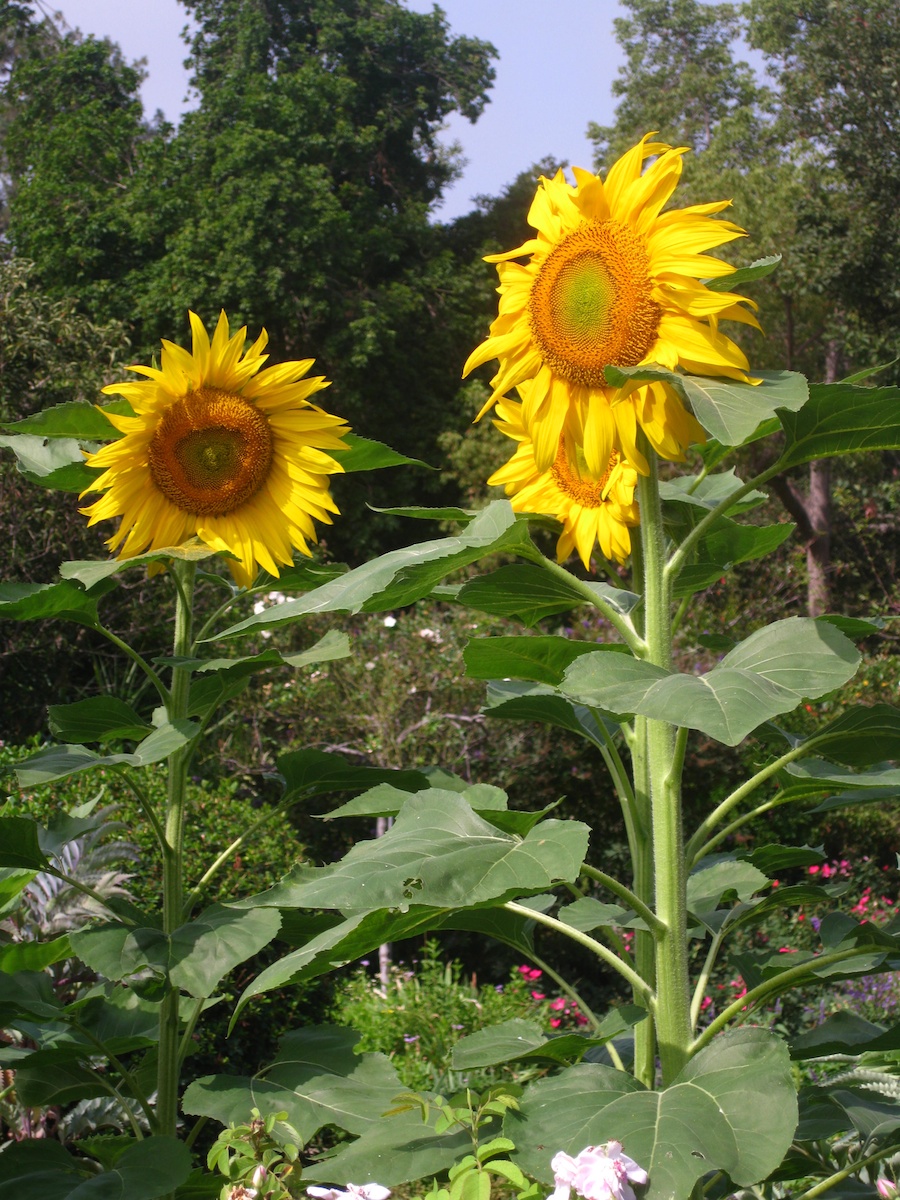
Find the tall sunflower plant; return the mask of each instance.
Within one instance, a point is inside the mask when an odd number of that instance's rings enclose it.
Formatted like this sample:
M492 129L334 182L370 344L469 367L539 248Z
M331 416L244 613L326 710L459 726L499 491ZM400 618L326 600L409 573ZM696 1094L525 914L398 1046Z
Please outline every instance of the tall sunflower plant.
M755 324L752 301L733 290L774 269L770 259L739 270L706 252L742 236L717 203L671 208L683 152L645 137L601 178L583 171L541 180L528 218L535 234L498 262L500 312L465 370L498 361L487 406L512 455L490 480L507 492L480 511L397 509L398 515L457 521L459 533L396 550L349 571L293 563L335 511L327 481L336 471L398 463L400 456L353 435L309 399L325 384L303 362L262 369L262 337L248 349L222 318L212 338L193 317L193 353L164 342L161 360L101 411L67 404L20 423L4 440L36 481L93 494L88 519L120 518L111 561L65 564L57 584L0 588L0 617L73 620L113 640L149 680L159 704L148 716L106 696L50 709L59 745L44 749L17 768L26 789L101 767L123 774L156 834L164 872L161 914L99 897L103 918L60 941L13 949L0 980L5 1025L16 1031L0 1065L14 1068L21 1102L35 1106L108 1096L125 1130L72 1143L21 1142L0 1152L0 1180L21 1196L299 1196L309 1183L339 1185L352 1195L446 1175L483 1197L488 1167L521 1191L598 1199L871 1194L884 1162L900 1149L900 1106L845 1077L803 1072L797 1064L895 1049L900 1036L846 1014L788 1043L771 1030L771 1008L791 989L899 968L898 933L834 908L815 953L744 955L746 992L709 1021L702 1006L708 981L733 936L787 903L840 901L829 885L772 889L776 875L822 861L810 847L747 847L735 834L776 806L884 802L899 785L900 712L886 705L851 708L809 737L791 734L789 713L851 680L873 621L791 616L754 632L703 673L691 670L677 634L692 597L740 562L758 560L790 536L791 526L748 523L770 478L815 459L900 445L900 389L808 382L794 373L756 371L719 323ZM243 657L213 649L321 613L389 612L427 597L522 622L521 636L473 638L464 654L467 673L487 682L485 714L494 721L544 722L578 735L603 757L619 800L632 868L621 880L593 865L610 816L599 812L594 831L557 813L513 811L494 782L360 767L311 749L281 756L284 799L263 821L321 793L353 793L331 816L393 817L390 831L326 867L302 863L268 891L197 911L205 887L239 843L189 878L182 848L186 776L208 724L251 675L275 663L301 666L350 652L336 632L294 658L272 649ZM385 943L440 929L464 929L507 944L552 976L588 1019L587 1031L550 1036L518 1019L465 1038L455 1050L458 1069L527 1063L545 1068L518 1098L486 1103L492 1140L478 1150L461 1124L423 1125L430 1099L406 1097L388 1060L353 1054L353 1033L321 1027L288 1032L274 1061L252 1078L223 1074L184 1081L191 1036L230 971L278 937L289 949L243 989L231 1020L252 1020L255 998L329 972ZM160 570L175 599L172 655L148 662L101 624L98 606L125 570ZM682 773L690 738L696 734L730 747L754 737L764 764L689 826L682 811ZM0 817L0 866L10 899L38 871L60 874L57 848L93 818L83 813L40 829L24 818ZM550 963L561 938L591 955L599 981L618 981L624 1002L598 1013ZM92 993L63 1004L42 969L75 955L98 976ZM603 618L604 642L532 631L542 620L586 606ZM195 587L224 586L202 563L224 554L234 580L199 628L193 620ZM206 1169L191 1153L206 1122L248 1131L239 1155L217 1142ZM742 445L771 438L770 467L744 482L728 464ZM235 621L235 607L276 578L296 597ZM152 807L138 769L167 764L166 811ZM320 1130L338 1128L344 1135L326 1156L301 1153Z

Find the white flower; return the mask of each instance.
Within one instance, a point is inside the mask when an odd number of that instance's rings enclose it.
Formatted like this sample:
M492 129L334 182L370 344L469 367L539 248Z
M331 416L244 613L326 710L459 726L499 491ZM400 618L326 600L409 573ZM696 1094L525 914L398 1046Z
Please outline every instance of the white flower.
M267 605L264 600L261 599L254 602L253 610L254 615L259 615L266 610Z
M335 1188L307 1187L307 1194L320 1200L386 1200L391 1194L390 1190L376 1183L360 1185L348 1183L345 1191Z
M248 1189L240 1185L234 1185L229 1196L229 1200L254 1200L258 1192L254 1189Z
M561 1151L552 1160L555 1188L549 1200L568 1200L572 1188L585 1200L636 1200L631 1184L643 1185L648 1182L647 1172L623 1152L621 1143L613 1140L604 1145L586 1147L574 1159Z
M442 641L439 631L427 627L419 630L419 636L423 639L439 645Z
M383 625L387 628L391 628L395 627L397 623L397 619L391 615L387 615L383 621Z

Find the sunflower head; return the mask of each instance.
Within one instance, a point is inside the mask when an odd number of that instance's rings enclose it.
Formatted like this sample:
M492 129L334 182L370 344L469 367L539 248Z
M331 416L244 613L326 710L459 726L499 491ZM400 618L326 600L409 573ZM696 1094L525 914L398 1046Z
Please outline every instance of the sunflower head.
M308 555L316 536L314 520L329 523L337 509L329 493L329 476L343 469L328 452L345 448L346 423L311 403L309 397L329 384L322 376L305 378L314 360L291 361L264 369L267 338L265 331L245 350L246 327L232 334L223 311L211 340L199 318L192 312L193 352L163 340L160 368L137 366L128 368L145 378L104 388L127 399L134 416L105 415L123 436L87 457L87 464L104 472L87 490L104 494L83 510L91 523L120 516L119 529L106 543L123 558L180 544L192 537L230 556L229 566L238 584L250 587L260 566L274 576L293 560L294 549Z
M515 387L529 384L522 412L541 472L555 461L561 436L581 442L590 472L599 477L616 448L643 471L647 467L635 443L638 426L663 458L681 459L689 443L706 439L702 429L667 385L611 387L606 381L605 369L655 363L672 370L747 380L748 363L741 349L718 330L723 317L757 325L742 296L708 288L703 281L728 275L735 268L704 253L743 235L743 231L729 221L713 219L729 201L662 211L678 184L685 150L650 141L648 135L611 167L605 179L576 167L573 187L560 171L553 179L541 178L528 218L537 235L510 251L489 257L499 272L499 313L485 342L467 359L465 373L496 357L499 361L490 396L478 418Z
M587 569L596 546L607 560L623 562L631 552L630 528L639 524L638 509L634 499L638 473L616 449L612 451L603 471L594 474L588 465L581 445L566 435L561 436L553 461L548 469L541 471L536 462L533 443L523 423L523 404L504 400L497 405L496 427L518 444L513 457L487 480L490 485L504 485L514 511L539 513L555 517L563 526L557 545L557 558L561 563L576 550Z

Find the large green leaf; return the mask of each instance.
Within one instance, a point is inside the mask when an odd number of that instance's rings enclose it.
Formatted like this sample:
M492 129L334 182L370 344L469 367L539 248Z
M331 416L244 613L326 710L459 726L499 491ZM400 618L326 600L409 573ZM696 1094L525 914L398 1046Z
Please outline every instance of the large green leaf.
M59 1143L46 1140L26 1141L10 1145L0 1157L0 1189L19 1200L154 1200L173 1191L188 1178L191 1168L191 1155L187 1147L175 1138L157 1135L147 1137L128 1146L118 1155L113 1168L98 1175L86 1160L73 1158Z
M895 1051L900 1049L900 1024L896 1024L887 1030L849 1011L841 1010L829 1016L822 1024L790 1040L791 1057L796 1060L814 1059L836 1055L856 1055L866 1052Z
M278 934L280 915L272 908L239 909L214 905L168 936L159 929L145 928L134 929L118 923L110 923L73 932L70 937L75 954L92 969L107 979L120 980L136 976L148 969L169 979L173 985L198 998L208 998L228 972L264 948Z
M566 668L581 655L599 650L628 651L623 645L615 644L605 646L549 635L532 637L501 636L473 639L468 642L463 655L468 675L474 678L491 680L512 678L529 680L555 686L561 682Z
M305 1181L347 1185L362 1178L376 1178L383 1186L394 1187L427 1179L445 1172L472 1149L471 1137L466 1130L454 1129L439 1135L424 1124L417 1109L386 1117L371 1124L356 1140L341 1145L335 1154L304 1168L303 1177ZM481 1131L481 1138L489 1138L493 1131L490 1127Z
M68 936L64 935L47 942L32 941L6 944L0 948L0 972L12 975L22 971L39 972L72 956ZM34 878L32 874L28 873L28 879Z
M12 450L16 457L19 472L31 482L49 489L80 493L91 486L102 472L86 467L80 442L69 438L50 438L34 434L22 434L9 437L0 435L0 447L4 446Z
M34 435L43 438L59 438L101 442L120 439L121 435L104 414L106 410L116 413L134 414L126 401L115 401L110 404L99 406L81 401L70 401L43 409L25 418L12 423L4 424L3 428L13 433Z
M40 828L33 819L26 817L0 817L0 867L40 871L45 869L51 865L40 846L39 835Z
M322 816L327 819L355 816L395 816L410 798L410 793L383 783L358 796ZM529 813L508 813L508 795L500 789L488 784L473 784L458 790L457 794L463 797L475 811L485 814L502 815L506 817L531 817Z
M82 745L67 745L46 747L14 768L20 787L27 788L55 782L81 772L98 768L125 766L141 767L164 759L195 737L199 727L191 721L179 720L172 723L166 723L156 729L138 745L133 753L121 753L105 756L97 754Z
M614 386L621 386L628 380L664 382L674 389L692 409L697 419L712 437L724 445L738 446L753 434L761 423L782 411L795 412L807 403L810 392L805 376L789 371L755 371L753 377L762 381L754 385L727 380L679 374L653 364L644 366L606 368L606 379Z
M595 744L604 744L605 740L599 722L603 721L610 736L618 731L619 726L581 704L574 703L558 693L557 689L544 684L531 684L517 680L490 682L487 691L484 711L487 716L516 720L536 721L565 729L589 740Z
M743 481L738 478L733 468L724 472L700 476L680 475L670 480L660 480L659 491L665 509L674 504L687 505L701 509L700 517L713 509L743 486ZM764 492L754 490L741 498L730 511L734 513L739 513L755 507L767 499Z
M277 766L285 784L284 799L308 797L325 792L354 790L363 791L381 783L388 783L405 791L414 792L428 786L428 778L421 772L396 770L350 764L339 755L317 750L303 750L289 753L277 759Z
M499 901L524 893L540 891L555 883L577 878L587 847L587 827L579 822L544 820L524 838L506 835L474 813L468 803L457 794L432 788L411 798L402 808L392 828L383 837L356 844L340 862L323 868L300 866L262 896L238 904L267 903L281 907L334 908L349 914L384 908L408 909L413 904L444 908L477 906Z
M67 581L48 584L0 583L0 620L28 620L58 618L74 620L84 624L95 625L98 620L98 594L90 595L81 588Z
M142 740L154 728L129 705L113 696L97 696L65 705L50 705L49 710L49 723L51 731L61 741L72 743L97 742L118 739Z
M589 1034L572 1033L548 1037L535 1022L515 1018L480 1030L460 1040L452 1050L452 1068L462 1071L498 1065L514 1061L548 1061L564 1065L579 1061L588 1050L598 1047L623 1034L648 1016L645 1009L631 1004L610 1010L597 1029Z
M877 704L869 707L861 706L848 710L815 735L817 742L821 736L828 739L821 747L828 757L840 763L855 767L868 767L886 760L900 758L900 710L885 704Z
M632 713L700 731L728 745L736 745L754 729L775 715L793 710L805 697L817 698L847 682L855 673L861 657L853 644L831 625L795 616L759 630L727 654L720 664L702 676L680 674L624 655L594 654L582 656L568 668L560 690L576 701L618 714Z
M516 517L507 501L494 501L458 535L403 548L374 559L302 597L266 610L227 629L216 637L231 637L250 629L266 629L311 612L373 612L402 607L426 596L439 581L451 572L496 552L535 553L528 535L527 522Z
M691 595L714 582L735 565L765 557L780 546L794 532L795 526L785 522L766 526L742 525L725 518L720 518L709 533L698 543L691 560L680 571L674 589L675 597Z
M16 1075L16 1089L19 1100L27 1106L41 1107L65 1104L109 1095L108 1082L84 1061L86 1055L77 1049L62 1049L36 1050L18 1065Z
M797 1121L797 1103L786 1045L766 1030L741 1028L721 1036L689 1062L670 1087L661 1092L645 1091L630 1077L606 1067L581 1065L530 1086L521 1100L521 1113L507 1116L506 1128L519 1149L516 1158L522 1167L544 1183L551 1180L550 1158L558 1149L573 1154L614 1137L624 1144L629 1155L650 1173L646 1200L668 1200L689 1195L695 1182L710 1171L719 1169L744 1187L763 1179L778 1166L789 1146Z
M585 597L577 589L538 566L529 564L514 564L501 567L489 574L475 577L457 588L447 590L457 602L475 610L495 615L517 618L530 627L546 617L570 610L586 603ZM445 589L436 589L436 595L442 595Z
M781 470L806 462L836 455L871 450L900 448L900 389L893 387L866 388L844 383L810 385L810 401L798 412L778 413L786 434L784 449L777 465Z
M499 908L468 910L443 910L413 905L403 912L384 909L343 919L336 918L333 923L302 938L299 948L265 969L247 988L241 996L233 1017L233 1022L247 1003L255 996L314 978L360 958L385 942L398 941L438 929L460 929L472 931L504 942L526 957L533 955L532 921ZM294 913L285 910L283 930L290 927Z
M253 1106L264 1116L285 1110L288 1122L306 1143L322 1127L333 1127L360 1135L388 1109L403 1086L388 1059L380 1054L355 1054L354 1047L360 1035L353 1030L324 1026L291 1032L282 1039L275 1060L253 1077L218 1075L198 1079L187 1088L182 1105L186 1114L211 1117L225 1125L244 1122Z
M59 573L66 580L76 580L90 590L97 584L127 570L153 563L164 563L170 559L196 563L212 557L218 552L197 539L192 539L180 545L167 547L132 557L119 559L69 561L60 564Z
M0 1024L8 1025L17 1020L30 1019L41 1021L54 1020L60 1016L62 1006L54 993L50 976L41 972L23 970L14 975L0 974Z

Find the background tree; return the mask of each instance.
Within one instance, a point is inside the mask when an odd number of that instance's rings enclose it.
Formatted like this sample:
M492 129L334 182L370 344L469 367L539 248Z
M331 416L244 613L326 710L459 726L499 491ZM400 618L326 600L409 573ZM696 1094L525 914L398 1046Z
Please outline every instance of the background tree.
M66 34L54 52L16 63L5 91L13 112L7 142L12 183L10 237L17 252L33 258L40 281L51 295L78 294L85 311L128 322L136 351L153 351L160 336L183 337L189 306L209 321L224 306L231 318L267 327L280 356L313 358L334 384L333 405L358 431L437 464L436 433L472 419L459 397L461 365L478 333L484 283L479 263L459 262L446 228L429 223L429 212L459 168L457 156L438 141L443 122L455 110L475 121L484 106L493 75L490 44L450 34L443 13L412 13L396 0L184 0L195 25L189 58L198 104L176 130L144 124L137 95L140 77L108 43ZM452 497L435 476L412 473L397 481L341 482L337 498L350 521L335 527L330 549L357 558L373 547L359 536L364 500L376 505ZM365 522L367 538L396 539L391 517Z

